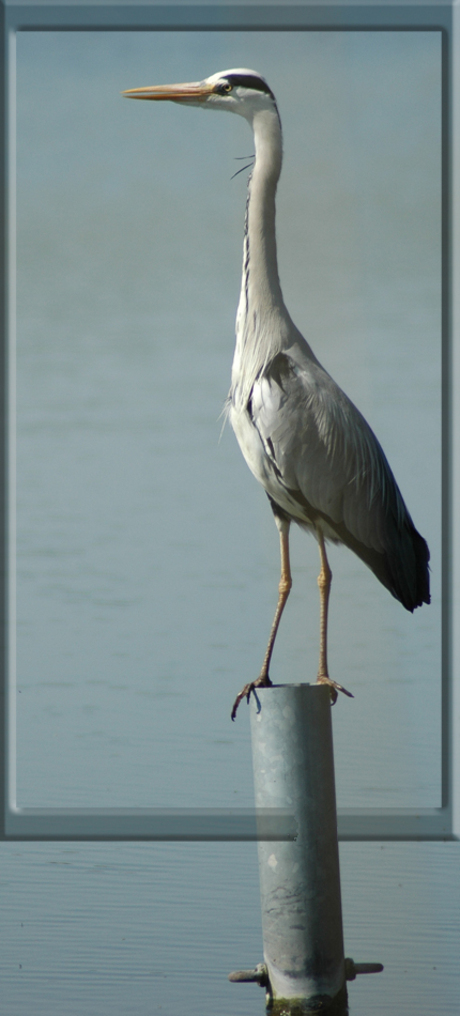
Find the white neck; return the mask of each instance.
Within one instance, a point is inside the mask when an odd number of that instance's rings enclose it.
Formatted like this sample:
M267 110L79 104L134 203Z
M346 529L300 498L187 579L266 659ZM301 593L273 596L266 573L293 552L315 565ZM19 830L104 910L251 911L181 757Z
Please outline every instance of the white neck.
M253 122L255 149L255 162L248 189L248 199L245 234L245 244L242 285L248 284L248 294L250 302L258 309L268 304L283 303L278 274L275 227L275 196L282 165L282 142L280 121L275 111L268 110L257 113Z
M236 326L236 346L232 374L232 389L238 388L238 401L249 397L250 391L257 375L282 347L284 327L290 320L282 296L278 274L275 227L275 196L282 163L282 142L280 121L275 108L256 112L252 121L255 145L255 162L248 189L244 244L242 281Z

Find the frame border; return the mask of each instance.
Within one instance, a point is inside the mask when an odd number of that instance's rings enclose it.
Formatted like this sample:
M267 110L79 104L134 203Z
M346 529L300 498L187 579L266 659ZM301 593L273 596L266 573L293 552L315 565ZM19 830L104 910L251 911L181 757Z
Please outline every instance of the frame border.
M460 166L460 74L455 57L460 48L460 0L440 0L433 2L340 0L334 3L304 0L298 5L268 6L250 2L244 6L215 3L211 5L115 3L57 1L49 3L0 0L0 30L3 71L0 75L0 98L4 125L0 140L0 185L3 195L0 216L0 254L4 296L0 337L5 379L0 418L0 469L4 478L4 496L0 502L1 558L0 611L2 618L0 693L0 738L4 733L4 745L0 747L0 840L101 840L242 841L262 839L290 839L294 834L288 812L222 809L30 809L20 809L13 805L15 785L15 703L8 686L14 604L8 584L12 561L14 511L11 502L13 457L12 406L9 394L14 368L9 356L9 337L15 334L15 40L18 31L258 31L397 30L442 31L442 167L443 280L442 317L443 383L443 500L442 807L433 809L338 809L338 830L340 841L401 840L460 840L460 781L454 779L460 768L460 738L453 735L460 727L460 684L454 665L460 654L460 639L453 624L460 605L460 537L454 534L455 507L460 504L460 469L456 468L456 435L460 433L460 401L453 396L460 385L460 349L457 341L458 303L455 272L459 258L460 179L456 181L453 167Z

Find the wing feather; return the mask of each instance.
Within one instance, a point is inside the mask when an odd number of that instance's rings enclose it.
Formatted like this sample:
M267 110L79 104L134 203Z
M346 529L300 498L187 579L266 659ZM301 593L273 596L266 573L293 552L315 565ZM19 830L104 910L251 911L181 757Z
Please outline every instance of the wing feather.
M315 526L320 519L330 536L347 545L369 565L385 586L411 610L422 602L429 602L428 581L428 547L415 529L383 450L363 416L318 362L302 356L295 350L278 354L253 385L247 410L246 445L251 447L251 461L246 453L236 420L232 421L249 465L276 504L302 524ZM250 441L248 424L253 432Z

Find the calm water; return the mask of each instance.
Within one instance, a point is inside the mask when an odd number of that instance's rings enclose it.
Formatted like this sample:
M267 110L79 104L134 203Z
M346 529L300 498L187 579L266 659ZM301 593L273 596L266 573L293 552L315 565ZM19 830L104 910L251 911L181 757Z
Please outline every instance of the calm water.
M118 96L125 87L202 77L222 67L253 66L266 75L279 101L286 151L278 204L281 281L291 314L325 365L365 413L385 448L417 525L432 548L433 605L409 616L349 552L332 548L331 673L356 694L333 711L339 805L434 806L440 804L440 40L437 33L138 34L23 33L18 40L18 801L23 805L252 805L248 720L243 708L233 726L228 716L235 693L259 669L278 583L278 539L265 498L248 472L230 431L219 418L229 383L245 196L245 174L230 178L253 143L244 121L165 104L128 103ZM226 973L262 959L255 845L10 845L5 848L5 1013L38 1013L258 1012L264 1007L260 988L226 984ZM456 1008L458 850L447 844L346 844L341 853L347 955L385 963L385 973L350 986L351 1013L454 1013ZM277 645L272 674L279 681L314 680L317 663L317 551L314 541L297 532L293 535L294 589Z

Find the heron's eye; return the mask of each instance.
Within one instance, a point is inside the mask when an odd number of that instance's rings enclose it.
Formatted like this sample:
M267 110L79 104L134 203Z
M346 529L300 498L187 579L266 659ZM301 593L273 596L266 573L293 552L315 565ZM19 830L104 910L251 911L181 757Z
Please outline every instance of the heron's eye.
M233 85L227 82L221 85L220 84L219 90L221 94L230 93L233 89Z

